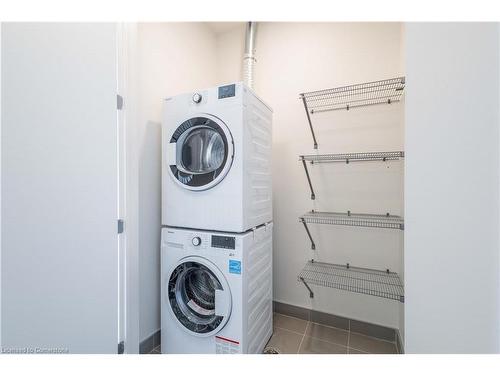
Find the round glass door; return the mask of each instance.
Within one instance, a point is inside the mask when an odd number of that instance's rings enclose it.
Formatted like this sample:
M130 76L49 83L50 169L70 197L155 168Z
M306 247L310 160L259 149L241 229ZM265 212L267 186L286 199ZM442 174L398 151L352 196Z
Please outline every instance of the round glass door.
M176 129L169 143L176 143L175 164L170 165L170 170L176 181L186 188L192 190L205 190L214 186L224 178L228 171L231 165L233 157L233 144L231 136L226 126L220 120L208 115L187 119Z
M181 326L193 334L205 336L212 335L222 329L229 317L231 301L229 288L225 279L218 269L211 263L201 258L190 256L177 265L171 273L168 282L168 297L173 314Z

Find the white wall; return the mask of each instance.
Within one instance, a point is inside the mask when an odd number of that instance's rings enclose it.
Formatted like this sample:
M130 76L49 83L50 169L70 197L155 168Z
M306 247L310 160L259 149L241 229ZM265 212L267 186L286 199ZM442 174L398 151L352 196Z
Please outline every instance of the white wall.
M217 84L230 83L230 82L241 81L243 72L242 67L242 60L244 52L244 42L246 26L245 22L237 25L225 32L221 32L216 35L216 43L217 61L216 72Z
M118 300L117 270L118 260L116 225L118 200L117 192L116 49L116 28L115 24L27 23L3 23L2 28L2 140L2 211L1 274L2 282L2 345L6 348L66 348L71 353L116 353L118 338Z
M410 24L406 25L407 75L406 122L406 228L405 235L406 321L406 352L411 353L498 353L500 345L499 322L499 123L499 40L497 24L451 24Z
M139 108L138 112L139 184L139 228L140 340L144 340L160 328L160 239L161 217L161 138L162 102L164 97L215 85L216 59L216 43L215 34L203 23L149 23L138 25L137 40L137 49L138 61L137 68Z
M402 214L403 166L402 162L313 166L311 173L317 197L315 202L311 201L305 175L297 155L315 152L302 103L298 98L300 92L403 75L401 45L402 41L401 24L396 23L364 24L337 23L260 23L257 33L257 60L255 80L255 91L274 108L273 136L274 160L274 300L398 328L401 303L393 301L324 288L315 287L315 298L311 301L304 286L297 282L297 276L307 260L313 255L305 232L297 217L310 209L366 212ZM318 153L403 150L403 104L396 104L391 106L378 106L353 111L319 114L313 117L319 145ZM316 259L359 266L402 271L402 231L361 228L310 226L317 245ZM244 27L218 35L218 81L241 80L240 72Z

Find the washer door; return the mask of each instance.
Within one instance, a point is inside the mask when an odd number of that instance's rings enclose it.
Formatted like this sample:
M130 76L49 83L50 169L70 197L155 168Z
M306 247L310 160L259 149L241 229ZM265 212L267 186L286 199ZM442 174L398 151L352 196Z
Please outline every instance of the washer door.
M206 113L197 117L191 118L183 122L176 130L170 139L169 148L169 161L171 176L183 187L190 190L206 190L218 184L227 174L231 166L234 154L233 140L227 126L219 119Z
M178 322L187 332L197 336L210 336L215 334L224 327L231 313L231 295L228 283L218 268L212 263L202 257L185 257L179 262L170 273L168 280L168 298L171 311Z

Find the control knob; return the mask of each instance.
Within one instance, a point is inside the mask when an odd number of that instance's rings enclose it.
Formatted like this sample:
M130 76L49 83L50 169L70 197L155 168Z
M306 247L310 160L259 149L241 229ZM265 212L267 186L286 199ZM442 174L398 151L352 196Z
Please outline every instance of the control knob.
M202 97L201 94L197 93L195 93L192 97L193 102L198 104L199 103L202 101Z
M193 237L192 240L192 244L195 246L199 246L201 243L201 238L199 237Z

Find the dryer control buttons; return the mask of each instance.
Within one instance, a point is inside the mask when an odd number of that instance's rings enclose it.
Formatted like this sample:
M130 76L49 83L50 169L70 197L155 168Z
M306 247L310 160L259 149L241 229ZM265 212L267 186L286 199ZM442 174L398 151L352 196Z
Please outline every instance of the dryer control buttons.
M201 243L201 238L199 237L193 237L192 240L192 244L195 246L199 246Z
M202 101L202 97L201 94L197 93L193 94L192 98L193 102L198 104L199 103Z

